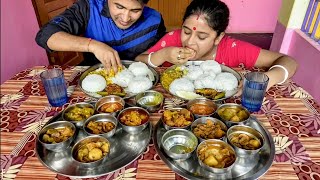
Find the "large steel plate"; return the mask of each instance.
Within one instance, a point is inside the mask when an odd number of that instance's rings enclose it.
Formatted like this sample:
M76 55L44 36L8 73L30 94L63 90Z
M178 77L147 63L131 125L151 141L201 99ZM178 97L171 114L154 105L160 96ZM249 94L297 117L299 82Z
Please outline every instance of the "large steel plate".
M76 137L70 147L65 150L60 152L56 152L50 151L44 148L40 142L36 139L36 154L40 162L45 166L52 171L62 175L74 178L87 178L100 176L108 174L113 172L131 163L139 157L144 151L148 145L150 141L152 128L150 122L146 128L139 134L132 135L127 133L118 125L116 132L113 137L109 138L108 139L110 143L110 152L107 157L102 163L102 164L93 168L83 168L77 166L71 155L71 150L73 145L77 142L83 138L87 136L82 129L77 129L76 133L77 133ZM57 121L63 120L60 113L51 119L47 124Z
M227 72L231 73L237 78L238 82L238 88L234 89L235 90L226 91L225 97L218 99L212 101L221 101L229 98L235 95L238 91L240 83L242 79L241 75L235 70L227 66L220 64L222 72ZM188 66L193 65L200 66L201 63L205 61L188 61L188 62L184 64L184 66ZM172 69L176 69L175 68L180 65L173 65L164 71L164 72L168 71ZM164 88L167 92L176 97L184 100L188 100L181 97L177 96L173 94L167 89ZM160 79L161 85L162 83L162 77L161 75Z
M273 162L275 154L275 148L272 136L259 122L255 117L251 116L250 119L246 125L250 126L254 128L260 132L264 137L266 141L260 152L254 156L243 158L238 157L235 165L230 172L226 173L220 174L213 173L206 170L200 166L197 159L196 152L194 152L190 158L186 160L174 160L169 157L164 151L161 146L161 138L166 131L160 121L156 124L155 129L153 133L153 137L155 148L158 153L160 157L172 170L177 173L181 176L185 178L194 180L199 179L257 179L267 172Z
M89 92L84 90L81 86L83 80L90 72L94 71L99 68L103 68L104 66L101 64L97 64L93 66L92 66L89 68L84 72L82 74L79 79L79 86L82 91L91 97L96 98L101 98L102 96L96 93ZM152 83L153 83L153 87L157 84L159 80L159 76L157 72L152 67L148 66L148 67L152 72L154 76L154 80L155 79ZM121 60L122 64L123 65L128 68L132 63L137 62L135 61L125 60ZM126 96L122 98L126 99L135 96L136 94L131 93L125 90L126 92ZM151 86L150 90L152 88Z

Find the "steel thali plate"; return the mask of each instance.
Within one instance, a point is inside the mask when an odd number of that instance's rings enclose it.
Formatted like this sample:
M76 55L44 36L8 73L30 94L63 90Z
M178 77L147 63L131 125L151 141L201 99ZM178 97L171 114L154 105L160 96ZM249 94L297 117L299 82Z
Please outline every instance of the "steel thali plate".
M244 158L238 157L235 165L229 173L218 174L207 171L199 165L195 150L189 159L185 160L173 160L166 154L161 146L161 138L166 131L160 121L156 124L155 129L153 132L153 140L155 148L159 155L162 160L175 172L181 176L185 178L194 180L197 179L256 179L265 174L272 164L274 159L275 153L275 148L272 136L258 121L255 117L251 116L250 119L246 125L250 126L254 128L260 132L264 137L266 141L260 152L254 156Z
M96 98L101 98L102 96L96 93L89 92L84 90L81 85L83 80L90 72L94 71L99 68L103 68L104 66L101 64L97 64L93 66L92 66L83 72L79 79L79 86L82 91L91 97ZM153 87L159 82L159 76L157 72L152 67L148 66L149 70L150 69L154 76ZM121 60L122 65L126 67L127 68L133 63L137 61L123 60ZM134 96L137 95L126 91L126 96L122 98L126 99ZM151 86L150 90L152 88Z
M116 132L113 137L109 138L108 139L110 143L110 152L107 158L103 161L101 165L93 168L85 168L77 166L75 162L72 157L71 152L72 146L77 142L83 138L87 136L82 129L77 129L75 139L72 143L70 147L65 150L60 152L56 152L50 151L44 148L40 142L36 139L36 154L40 162L45 166L52 171L65 176L76 178L87 178L96 177L108 174L113 172L129 164L138 158L144 151L147 147L151 139L151 132L152 130L150 122L146 128L139 134L132 135L127 133L118 125ZM62 120L60 112L59 114L51 119L46 125L53 122Z
M215 100L212 101L221 101L229 98L235 95L238 91L240 83L242 79L241 75L235 70L227 66L220 64L222 73L223 72L227 72L232 74L237 78L238 82L238 87L236 89L228 91L225 92L225 97ZM183 66L189 66L191 65L200 66L201 63L205 61L189 61ZM180 65L173 65L164 71L164 72L169 71L175 68ZM167 92L176 97L184 100L188 100L181 97L177 96L173 94L167 89L165 89ZM160 79L161 85L162 83L162 77L161 75Z

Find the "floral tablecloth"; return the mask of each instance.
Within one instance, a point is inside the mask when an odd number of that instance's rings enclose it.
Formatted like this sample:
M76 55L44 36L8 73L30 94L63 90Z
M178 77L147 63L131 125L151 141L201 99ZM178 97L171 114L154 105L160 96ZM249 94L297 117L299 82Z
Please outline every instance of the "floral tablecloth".
M30 69L27 69L17 74L12 78L1 85L1 178L4 179L71 179L51 171L41 164L36 156L35 147L35 143L36 135L46 122L51 118L69 105L74 103L93 100L79 89L78 80L81 74L87 67L36 66ZM260 111L254 114L257 118L269 131L273 137L276 149L276 155L273 164L267 173L259 179L320 179L320 107L306 91L290 80L288 80L285 84L272 87L267 93L262 107ZM156 152L152 140L144 153L136 160L127 166L120 169L108 175L93 179L183 179L169 168L160 158ZM48 102L39 74L49 68L63 68L68 87L69 102L62 107L51 107ZM159 83L154 89L164 93L166 98L165 107L169 106L176 103L170 94L166 93ZM153 125L160 119L161 113L151 113L151 121ZM242 75L250 70L241 67L236 68ZM240 103L240 97L234 97L226 101ZM165 69L160 68L156 70L160 73ZM258 72L261 69L250 69Z

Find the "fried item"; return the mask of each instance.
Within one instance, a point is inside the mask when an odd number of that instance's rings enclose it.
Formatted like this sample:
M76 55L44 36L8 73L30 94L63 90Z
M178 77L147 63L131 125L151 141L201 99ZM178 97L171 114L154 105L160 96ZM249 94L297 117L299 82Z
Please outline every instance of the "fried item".
M112 84L108 84L106 88L105 87L104 91L100 92L96 92L99 94L103 96L112 95L116 95L122 97L126 95L126 93L122 87L116 84L114 84L110 83Z
M233 151L232 152L229 148L219 144L213 144L207 143L207 144L200 146L198 152L198 156L202 162L211 167L216 168L224 168L228 167L234 163L236 157Z
M128 110L124 112L120 115L120 122L128 126L138 126L144 124L149 118L148 114L141 110L137 109L131 109L133 110Z
M114 123L110 122L94 121L96 122L90 121L87 126L87 128L92 132L90 133L97 134L101 134L109 132L115 128L115 127Z
M71 109L71 110L66 113L65 114L65 118L66 116L67 120L72 121L82 121L88 118L94 114L94 109L90 107L81 107L75 106L75 107Z
M116 74L113 69L110 69L109 73L105 68L99 68L89 73L90 74L96 74L100 75L104 77L107 83L107 84L111 84L112 83L111 79L113 76L114 78ZM124 69L123 68L122 66L118 66L118 72L120 72Z
M244 110L240 108L236 107L226 107L218 110L218 114L222 119L234 122L240 122L245 120L248 119L249 116L247 112Z
M186 109L183 109L179 110L165 110L163 114L163 122L169 126L174 127L184 127L190 125L192 122L192 116L190 111Z
M107 155L107 154L110 150L110 144L107 142L97 141L99 142L90 142L81 146L77 152L76 157L77 160L81 162L86 162L84 163L93 162L102 159L103 157Z
M206 104L196 103L192 105L191 105L190 109L189 107L190 111L194 114L203 115L208 115L213 113L215 109L213 108L215 107L212 107Z
M70 137L73 136L74 132L70 127L58 127L60 128L48 129L46 132L42 137L43 142L51 144L59 143L65 141Z
M261 147L262 146L260 140L250 135L242 133L238 133L233 135L232 135L230 139L230 142L234 145L240 148L248 150L255 150Z
M215 100L220 99L224 97L225 97L225 92L218 92L217 90L210 88L205 88L201 89L197 89L194 91L198 94L210 99L214 99Z
M224 131L219 123L215 123L209 120L207 120L206 123L202 124L197 124L197 126L193 129L193 133L199 138L206 139L219 139L221 138L226 134L225 129Z
M108 102L110 103L106 103L102 105L99 109L100 112L108 113L112 113L120 110L124 107L118 102Z

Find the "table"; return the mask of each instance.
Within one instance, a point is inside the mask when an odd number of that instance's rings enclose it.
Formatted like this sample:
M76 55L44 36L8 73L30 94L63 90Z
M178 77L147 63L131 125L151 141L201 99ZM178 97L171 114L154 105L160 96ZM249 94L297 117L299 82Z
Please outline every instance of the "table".
M36 134L45 123L64 108L71 104L84 101L92 100L82 92L77 85L78 79L83 71L89 67L71 66L66 67L54 66L37 66L18 73L12 78L1 85L1 179L56 179L61 180L70 178L59 175L44 167L37 158L35 152L35 144ZM285 84L272 87L267 93L262 107L260 111L254 114L273 136L276 148L276 155L273 164L269 170L261 179L320 179L320 137L320 107L306 91L290 79ZM151 141L144 153L135 161L127 166L113 173L95 179L184 179L168 168L158 155ZM69 102L62 107L51 107L48 102L41 81L39 74L47 68L62 68L68 85ZM163 93L166 98L166 106L177 102L173 100L171 95L164 91L159 83L154 89ZM160 119L161 113L151 113L151 121L153 125ZM252 69L248 70L243 67L239 66L236 70L242 74L251 71L259 71L262 69ZM240 97L234 97L225 101L240 103ZM157 70L160 74L165 68L158 68Z

